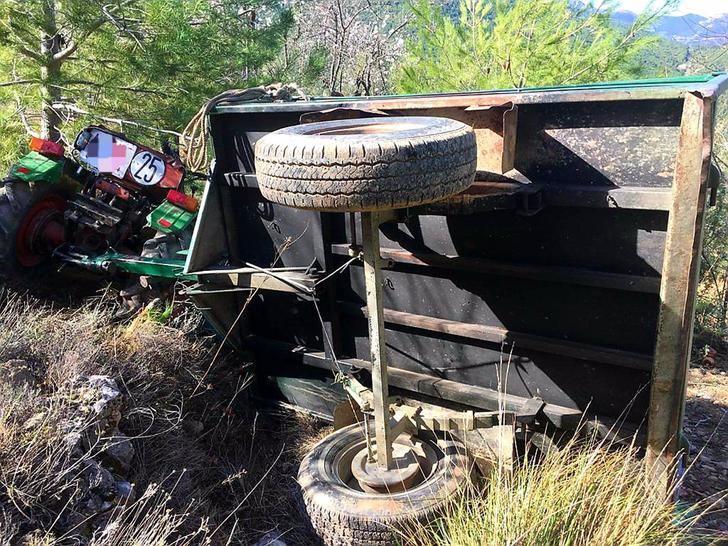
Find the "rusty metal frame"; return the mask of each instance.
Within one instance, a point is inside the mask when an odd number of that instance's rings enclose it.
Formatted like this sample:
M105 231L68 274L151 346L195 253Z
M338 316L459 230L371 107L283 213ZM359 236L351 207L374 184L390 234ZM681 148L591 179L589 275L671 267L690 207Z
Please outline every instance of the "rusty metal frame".
M377 449L377 464L385 470L392 469L393 462L392 445L394 437L389 423L390 419L388 370L384 329L382 284L379 233L379 226L384 218L377 212L362 212L364 273L365 277L367 306L370 311L370 316L368 321L372 370L372 384L375 432Z
M607 208L658 212L666 238L661 277L627 271L613 272L559 264L517 264L500 257L492 259L433 252L412 252L386 244L381 250L384 271L407 268L424 277L461 271L604 288L654 296L653 311L660 311L655 340L647 433L647 458L654 466L656 476L668 487L672 461L680 451L680 436L691 342L704 215L709 185L708 181L715 97L728 89L728 75L716 75L703 83L689 83L673 86L596 88L492 92L472 92L402 97L344 98L277 104L222 104L213 111L229 123L228 114L242 114L258 121L268 112L277 114L262 131L274 130L283 119L292 124L303 114L338 108L378 110L394 115L424 114L435 108L438 115L455 116L494 112L501 118L504 105L522 106L519 116L527 122L529 105L595 103L593 109L606 102L621 101L635 103L670 103L672 136L677 137L677 158L672 181L666 177L653 187L635 178L636 185L591 186L578 180L568 180L574 185L544 184L523 188L519 178L498 177L498 171L478 179L472 190L449 202L408 211L412 215L444 215L499 210L518 210L523 191L537 191L545 207ZM653 352L605 351L606 346L537 337L526 328L505 328L466 321L440 319L426 314L393 309L382 309L384 323L421 334L489 344L512 339L536 352L609 365L616 375L631 369L643 373L646 385ZM495 389L399 368L392 363L388 373L391 387L431 398L488 410L495 410L500 399ZM285 357L287 364L330 370L334 367L372 369L372 362L362 359L364 350L356 352L359 358L335 359L327 347L291 345L289 341L268 338L264 332L248 342L258 354ZM212 179L223 185L228 176L241 176L242 183L228 185L246 196L257 195L255 174L234 156L235 147L221 140L239 133L221 131L216 142L221 159L229 160ZM315 242L325 259L349 255L349 246L361 244L356 223L349 217L350 237L331 237L331 226L325 226L323 240ZM558 428L575 428L582 422L586 410L567 407L563 401L549 400L539 411ZM355 309L349 297L326 292L337 316L365 316L359 300ZM186 267L204 269L210 267L212 250L208 244L193 245ZM218 198L222 226L237 225L228 219L236 214L228 200L220 197L224 192L209 190L208 202ZM510 393L503 398L505 405L521 419L530 399ZM236 229L225 230L228 248L235 248ZM227 295L214 296L220 301Z
M713 98L699 93L686 93L684 100L668 224L660 293L660 310L651 386L647 447L647 461L651 465L654 477L663 490L669 489L672 481L672 470L681 449L681 434L686 392L687 376L691 351L696 293L699 273L712 140Z
M453 107L471 108L500 107L507 103L516 105L542 103L598 102L606 101L679 99L690 93L698 93L705 97L719 94L728 89L728 75L722 74L714 77L704 83L675 86L656 87L647 85L637 87L628 85L624 87L602 88L592 87L526 90L504 90L456 92L402 96L392 96L352 98L317 98L313 101L306 102L306 109L312 111L322 111L334 109L348 109L381 111L402 108L430 108ZM263 103L247 103L239 105L231 104L221 104L215 107L214 113L247 112L265 112L270 110L270 105ZM290 111L295 112L301 110L301 101L276 104L276 111L281 112Z

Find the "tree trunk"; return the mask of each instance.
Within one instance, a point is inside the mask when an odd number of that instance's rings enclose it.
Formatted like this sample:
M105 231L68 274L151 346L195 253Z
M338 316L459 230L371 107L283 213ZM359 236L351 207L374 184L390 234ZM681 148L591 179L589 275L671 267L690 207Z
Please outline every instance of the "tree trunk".
M58 85L61 73L60 68L55 62L48 65L41 67L41 97L42 101L40 117L41 121L41 129L40 134L41 138L56 142L60 141L61 137L59 128L62 120L54 107L54 103L58 103L61 97Z
M44 64L40 67L41 115L41 138L57 142L61 139L60 127L61 119L53 105L61 100L61 60L54 60L54 55L60 51L62 46L62 38L59 33L56 20L57 4L55 0L44 0L43 5L43 28L41 36L41 53L44 59Z

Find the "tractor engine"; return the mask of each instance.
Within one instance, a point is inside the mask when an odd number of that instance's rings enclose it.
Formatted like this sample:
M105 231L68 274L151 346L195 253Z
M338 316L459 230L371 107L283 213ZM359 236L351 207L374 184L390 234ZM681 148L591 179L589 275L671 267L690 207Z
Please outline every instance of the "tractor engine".
M150 213L165 200L165 194L170 190L177 190L185 173L178 160L129 141L122 135L97 127L89 127L79 134L74 144L78 154L79 178L83 179L83 188L69 200L64 215L68 246L63 250L71 255L92 255L111 250L124 254L140 254L144 238L142 234Z
M150 246L158 245L162 239L171 241L172 259L179 261L177 254L186 245L198 205L197 200L181 191L185 170L178 158L130 141L124 135L91 125L79 133L70 154L59 144L36 138L31 139L30 151L15 164L0 186L0 275L8 276L55 260L100 272L116 270L137 274L147 266L154 269L155 263L134 264L128 260L146 260ZM180 271L178 263L167 272L172 277Z
M148 197L131 192L114 182L105 178L100 177L89 184L89 188L77 194L69 200L64 215L67 232L70 236L68 241L83 254L94 254L111 248L124 252L126 246L136 246L134 239L141 231L146 221L146 217L152 209L152 204Z

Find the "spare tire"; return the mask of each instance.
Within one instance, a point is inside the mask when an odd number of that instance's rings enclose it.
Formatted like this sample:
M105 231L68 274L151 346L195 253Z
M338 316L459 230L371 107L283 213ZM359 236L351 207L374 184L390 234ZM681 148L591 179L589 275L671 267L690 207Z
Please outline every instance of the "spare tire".
M378 117L380 118L338 120L292 126L269 133L256 143L255 152L256 173L261 194L268 200L293 207L325 211L372 211L408 207L436 201L462 191L473 183L476 167L476 139L471 127L461 122L446 118L424 117Z
M305 507L314 530L326 546L387 546L397 543L401 533L412 533L438 516L462 491L470 476L469 462L464 446L455 440L417 439L429 454L429 468L423 470L426 475L422 482L401 492L393 493L372 493L363 491L353 476L351 464L357 453L366 448L366 440L361 425L355 424L339 430L319 442L306 456L301 464L298 477Z

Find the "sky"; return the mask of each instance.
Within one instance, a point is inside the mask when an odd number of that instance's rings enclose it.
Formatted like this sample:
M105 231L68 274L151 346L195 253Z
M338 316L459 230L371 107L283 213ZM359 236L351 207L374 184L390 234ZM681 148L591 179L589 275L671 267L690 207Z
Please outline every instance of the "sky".
M678 9L672 14L679 15L689 13L694 13L705 16L712 17L728 13L728 0L682 0ZM624 9L635 12L640 12L651 0L619 0L622 9Z

